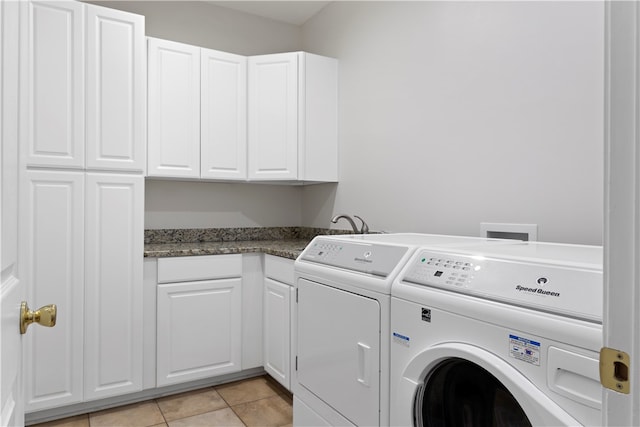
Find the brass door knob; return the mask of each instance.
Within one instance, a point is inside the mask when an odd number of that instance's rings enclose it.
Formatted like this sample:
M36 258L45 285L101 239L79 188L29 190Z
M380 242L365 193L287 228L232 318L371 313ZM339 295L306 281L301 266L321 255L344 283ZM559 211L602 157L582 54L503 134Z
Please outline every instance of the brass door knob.
M20 320L20 333L25 334L28 326L32 323L37 323L42 326L51 327L55 326L56 322L57 308L55 304L46 305L34 311L30 310L26 302L23 301L21 305Z

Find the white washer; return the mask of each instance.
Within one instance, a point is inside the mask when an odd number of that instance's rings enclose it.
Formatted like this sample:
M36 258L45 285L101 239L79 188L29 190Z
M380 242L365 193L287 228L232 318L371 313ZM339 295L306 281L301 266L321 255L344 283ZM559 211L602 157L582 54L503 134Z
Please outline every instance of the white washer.
M376 426L389 424L389 354L390 294L393 280L418 246L444 247L449 246L462 246L487 241L479 238L415 234L374 234L368 235L326 236L315 237L295 262L295 283L297 295L292 317L292 379L294 398L294 426L343 425Z
M393 284L391 310L391 426L519 425L601 425L601 387L599 381L599 351L602 345L602 247L523 242L518 244L448 250L419 249L407 264Z

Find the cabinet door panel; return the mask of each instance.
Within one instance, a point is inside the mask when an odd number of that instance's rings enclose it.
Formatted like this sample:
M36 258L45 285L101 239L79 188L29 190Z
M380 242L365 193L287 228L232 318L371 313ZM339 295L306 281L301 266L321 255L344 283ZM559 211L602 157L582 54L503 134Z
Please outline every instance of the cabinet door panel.
M263 341L264 347L263 353L264 357L264 368L270 375L288 389L290 389L290 293L291 287L267 278L265 282L264 305L264 337Z
M146 66L144 28L144 17L124 12L91 5L87 9L87 168L144 171L146 115Z
M86 269L85 290L86 294L85 337L85 400L101 398L142 390L142 295L144 179L140 176L115 175L87 173L86 215Z
M24 281L29 284L28 301L35 308L55 302L60 314L55 328L32 328L25 337L27 344L25 355L26 397L28 412L81 402L83 395L83 372L84 244L83 240L84 226L84 173L78 172L27 171L26 184L23 192L24 224Z
M149 115L148 176L199 178L200 174L200 48L193 46L149 37L148 42Z
M27 143L26 158L27 164L37 166L60 166L78 168L84 167L84 79L83 30L83 4L76 2L33 2L24 2L24 6L27 10L25 26L29 30L26 40L27 70L23 77L26 96Z
M241 366L241 278L221 280L159 285L157 303L157 385L161 386L239 371Z
M249 58L249 178L257 180L282 180L297 179L298 165L298 53L286 53L285 54L263 55Z
M237 179L244 180L247 176L247 140L246 133L247 103L246 98L247 74L247 57L202 48L201 59L201 168L201 178Z

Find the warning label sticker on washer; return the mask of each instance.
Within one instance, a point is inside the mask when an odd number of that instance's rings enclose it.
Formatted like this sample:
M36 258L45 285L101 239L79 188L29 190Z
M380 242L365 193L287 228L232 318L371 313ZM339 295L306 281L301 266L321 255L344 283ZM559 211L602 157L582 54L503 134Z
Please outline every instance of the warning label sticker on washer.
M410 345L410 338L406 336L400 334L396 332L393 332L393 341L399 344L401 344L407 347L411 346Z
M520 337L510 334L509 336L510 344L510 355L519 360L539 366L540 364L540 343L526 338Z

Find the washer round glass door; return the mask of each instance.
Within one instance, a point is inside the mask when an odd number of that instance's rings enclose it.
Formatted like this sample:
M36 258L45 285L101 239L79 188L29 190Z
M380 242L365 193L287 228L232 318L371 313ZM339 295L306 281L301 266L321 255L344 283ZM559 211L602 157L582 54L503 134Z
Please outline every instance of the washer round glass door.
M441 363L432 370L427 376L424 383L418 389L415 397L414 408L414 422L416 426L421 427L503 426L528 426L532 425L519 404L513 396L494 376L478 365L463 359L453 358Z

